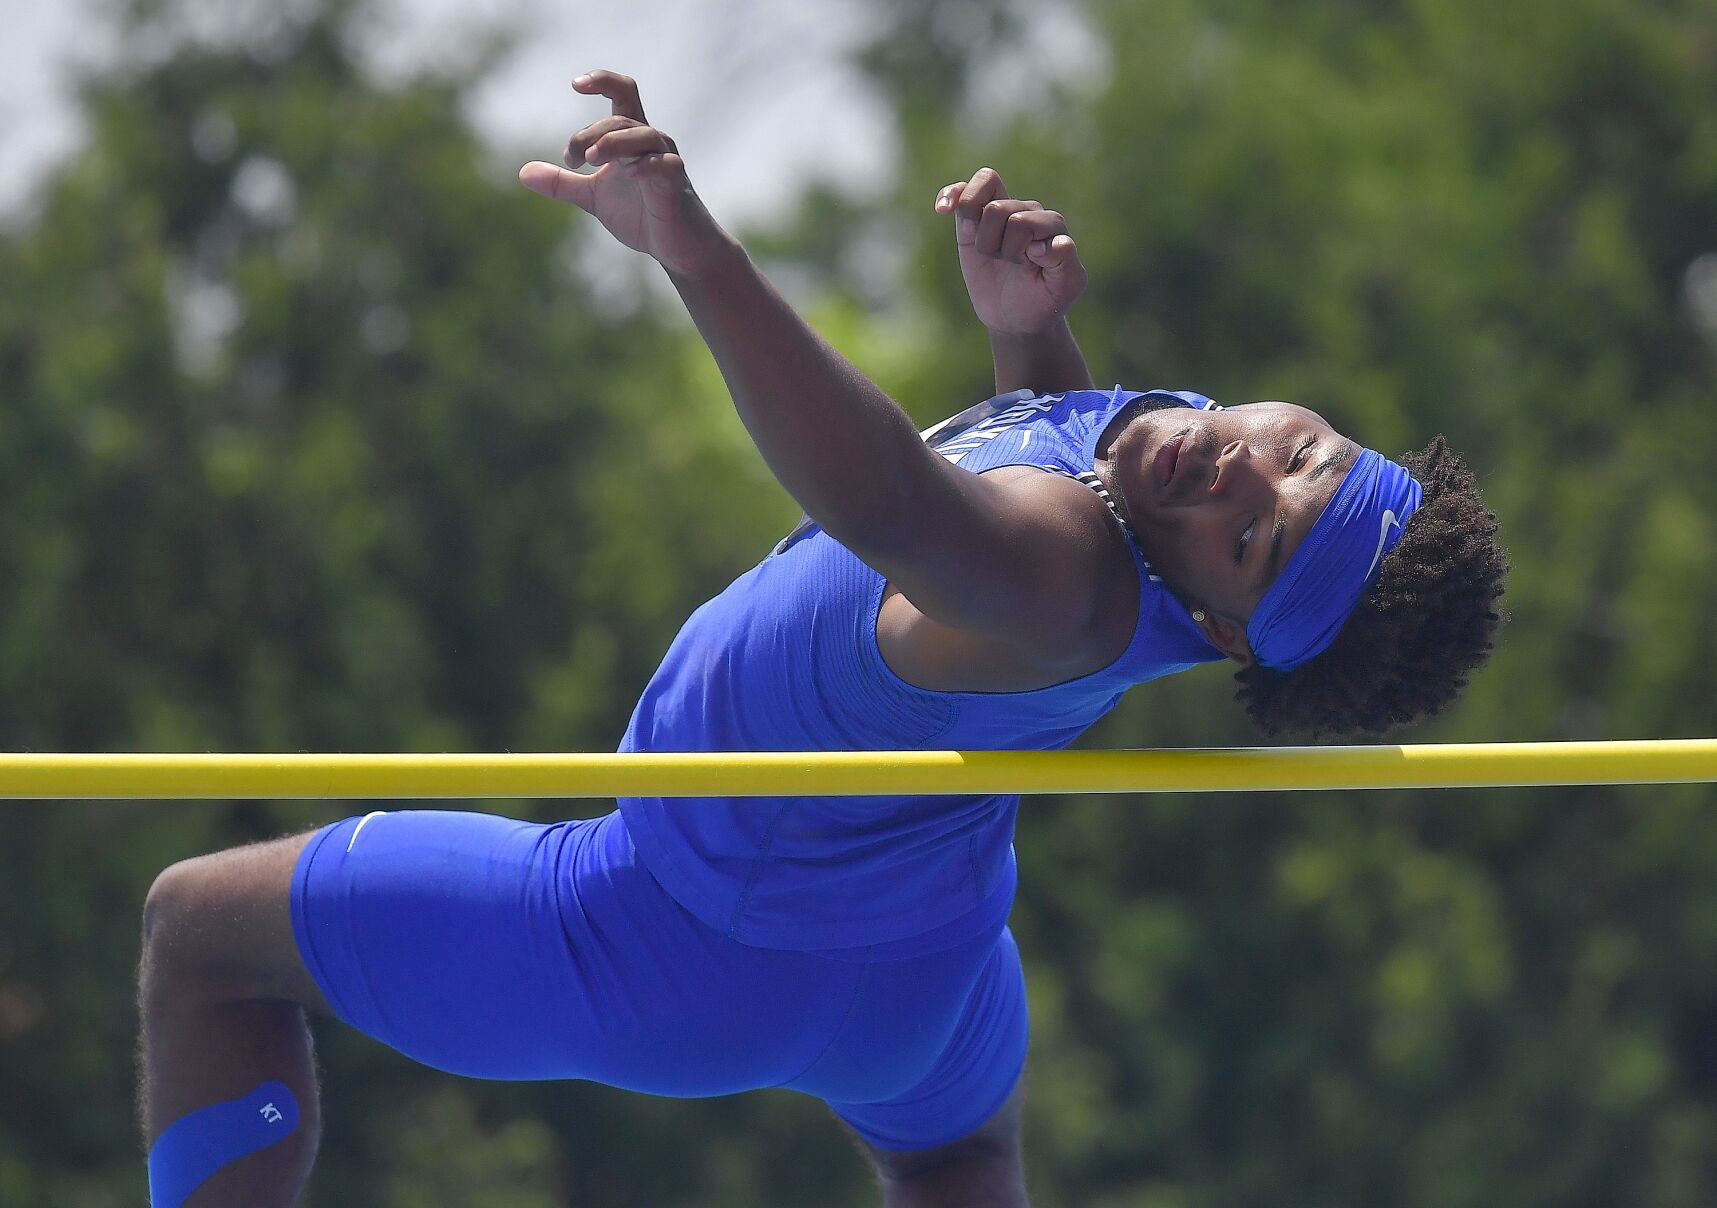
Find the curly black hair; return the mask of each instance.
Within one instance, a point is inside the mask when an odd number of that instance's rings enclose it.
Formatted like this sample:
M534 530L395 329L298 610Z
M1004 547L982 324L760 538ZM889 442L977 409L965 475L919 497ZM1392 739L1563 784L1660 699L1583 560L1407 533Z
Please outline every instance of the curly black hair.
M1253 665L1237 671L1237 698L1264 735L1301 734L1311 738L1382 732L1438 712L1458 696L1472 671L1485 661L1506 614L1497 604L1509 562L1496 540L1497 519L1480 498L1473 473L1440 435L1422 450L1396 458L1423 487L1422 504L1409 520L1397 545L1384 557L1377 579L1360 599L1330 648L1287 673Z

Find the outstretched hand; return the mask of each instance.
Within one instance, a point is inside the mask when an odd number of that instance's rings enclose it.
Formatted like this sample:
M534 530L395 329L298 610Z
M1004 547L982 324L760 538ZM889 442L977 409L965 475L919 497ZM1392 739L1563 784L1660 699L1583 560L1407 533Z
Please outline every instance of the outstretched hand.
M998 173L985 166L969 180L948 184L936 194L935 209L940 214L953 214L961 267L970 299L981 322L993 332L1016 335L1038 334L1054 326L1084 291L1088 279L1063 216L1035 201L1010 198Z
M693 274L728 246L726 237L693 190L674 139L647 123L635 80L611 71L596 70L573 79L572 88L581 93L606 97L612 101L612 114L581 129L569 140L561 168L539 160L528 163L518 173L522 184L536 193L576 205L594 217L624 245L652 256L671 273ZM587 165L596 170L585 174L574 170Z

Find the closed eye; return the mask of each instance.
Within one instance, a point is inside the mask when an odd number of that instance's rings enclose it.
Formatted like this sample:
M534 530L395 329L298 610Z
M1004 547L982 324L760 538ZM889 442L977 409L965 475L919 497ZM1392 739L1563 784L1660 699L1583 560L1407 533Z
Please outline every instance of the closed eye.
M1256 527L1256 519L1254 519L1241 536L1236 545L1234 559L1237 565L1242 561L1245 551L1249 544Z
M1317 441L1316 436L1307 436L1288 460L1288 474L1292 474L1305 463ZM1235 566L1240 565L1240 561L1247 556L1247 548L1252 542L1252 536L1260 526L1256 517L1235 543ZM1276 521L1276 542L1281 545L1281 532L1286 524L1286 516L1281 520Z
M1288 463L1287 470L1291 475L1304 464L1316 442L1316 436L1309 436L1297 449ZM1256 529L1256 517L1238 540L1235 551L1235 562L1240 564Z

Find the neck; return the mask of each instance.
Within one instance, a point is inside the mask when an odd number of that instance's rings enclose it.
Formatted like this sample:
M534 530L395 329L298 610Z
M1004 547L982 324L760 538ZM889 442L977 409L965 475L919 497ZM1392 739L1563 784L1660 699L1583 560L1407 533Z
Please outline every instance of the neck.
M1113 447L1119 440L1124 431L1149 410L1156 409L1147 405L1147 400L1136 399L1119 409L1108 421L1096 444L1094 451L1094 462L1106 464L1111 461Z
M1120 490L1115 471L1115 450L1122 442L1125 435L1145 413L1156 408L1149 406L1145 400L1135 400L1116 413L1106 426L1095 446L1092 469L1107 491L1119 516L1129 525L1134 522L1124 496Z

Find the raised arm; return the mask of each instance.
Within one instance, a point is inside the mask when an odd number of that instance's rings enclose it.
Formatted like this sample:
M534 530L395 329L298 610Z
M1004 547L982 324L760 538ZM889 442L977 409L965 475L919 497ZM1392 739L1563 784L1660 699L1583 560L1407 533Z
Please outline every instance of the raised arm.
M593 72L574 81L575 89L611 98L614 113L574 135L565 157L569 169L592 164L589 175L532 162L520 172L526 187L586 209L626 245L650 254L664 266L723 373L738 413L776 478L826 531L895 583L924 614L947 624L1008 638L1038 641L1048 625L1076 640L1106 568L1091 529L1104 522L1066 504L1065 489L1088 503L1077 484L1006 486L959 469L925 446L908 415L798 317L697 199L672 139L647 124L634 82L611 72Z
M1066 390L1093 388L1094 382L1084 357L1075 340L1067 321L1063 317L1047 332L1019 336L991 331L989 335L995 369L996 390L999 395L1026 387L1039 394L1050 394Z
M1091 388L1094 382L1065 316L1085 288L1087 276L1063 216L1035 201L1010 197L997 171L984 166L967 181L956 181L937 192L935 211L953 215L962 273L975 311L989 332L995 367L997 394L1025 388L1041 393Z

